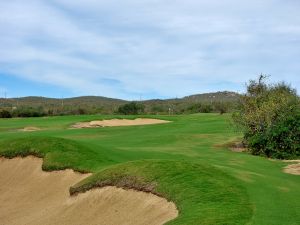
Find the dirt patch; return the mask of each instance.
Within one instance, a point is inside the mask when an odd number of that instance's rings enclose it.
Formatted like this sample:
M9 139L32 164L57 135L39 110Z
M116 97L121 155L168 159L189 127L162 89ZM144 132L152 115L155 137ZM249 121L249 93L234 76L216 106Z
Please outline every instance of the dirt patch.
M300 166L300 160L291 160L289 161L299 162L299 163L295 164L287 165L289 166L284 167L284 172L287 173L295 175L300 175Z
M125 119L120 119L102 120L98 121L82 122L77 123L71 126L73 128L86 128L105 127L125 126L126 126L147 125L169 123L170 121L156 119L144 118L138 118L133 120Z
M234 152L247 152L247 149L244 143L240 140L232 140L234 141L230 141L222 144L218 144L214 145L214 147L219 148L224 148L224 147L229 149L230 150Z
M54 225L58 224L69 225L81 225L85 224L94 225L114 225L118 224L127 225L155 225L162 224L178 216L178 212L174 203L169 202L165 199L149 193L140 192L132 190L126 190L114 187L106 187L99 189L94 189L75 196L69 196L69 187L90 175L77 173L71 170L48 172L41 171L42 159L31 157L25 158L20 158L8 159L0 158L0 218L1 224L10 225L22 225L26 224L35 225Z
M25 127L21 129L19 129L19 131L28 132L38 131L41 130L40 128L36 127Z
M236 152L245 152L248 150L245 148L231 147L233 148L229 148L231 151Z

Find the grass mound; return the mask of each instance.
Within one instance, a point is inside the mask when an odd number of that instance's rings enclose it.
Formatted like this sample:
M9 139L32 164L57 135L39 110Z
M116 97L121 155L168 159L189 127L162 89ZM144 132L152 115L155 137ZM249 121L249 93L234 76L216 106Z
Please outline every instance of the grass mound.
M71 168L77 171L84 172L88 172L86 169L88 164L92 159L93 163L97 160L95 153L85 146L75 141L62 138L52 137L40 137L29 137L14 139L8 139L4 141L0 142L0 155L9 158L17 157L18 156L23 157L27 156L32 155L43 158L43 170L47 171L60 170L64 169Z
M180 213L178 218L167 224L200 224L204 225L213 224L245 224L252 217L252 208L245 190L236 179L217 169L211 166L202 164L197 164L184 161L154 160L143 160L125 163L110 167L87 178L76 185L70 188L70 193L73 194L86 191L95 187L101 187L110 185L119 187L128 188L150 192L161 196L175 203Z

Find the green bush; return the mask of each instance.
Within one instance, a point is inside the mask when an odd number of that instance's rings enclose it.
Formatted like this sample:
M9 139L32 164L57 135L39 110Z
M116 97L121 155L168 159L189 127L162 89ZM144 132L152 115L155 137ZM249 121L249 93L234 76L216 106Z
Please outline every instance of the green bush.
M279 121L279 122L269 129L266 136L268 141L266 147L266 153L269 157L282 159L289 158L295 158L300 157L300 114L296 114L290 116L284 120Z
M119 107L118 109L118 113L126 115L135 115L144 113L144 108L146 107L142 104L139 104L135 102L131 102L126 104L125 104Z
M10 112L6 110L1 110L0 113L0 118L12 118L12 116L11 112Z
M265 76L261 75L258 81L251 80L247 87L247 93L241 97L239 111L233 114L233 120L244 130L244 138L250 152L255 155L264 155L268 157L284 159L287 158L297 158L300 154L300 126L299 99L295 90L285 83L278 83L269 85L265 83Z
M197 104L190 105L187 109L188 112L193 113L209 113L213 112L213 108L212 104L206 103L195 103Z
M16 117L42 117L46 115L46 113L44 112L42 107L35 108L31 107L21 107L13 111L13 116Z

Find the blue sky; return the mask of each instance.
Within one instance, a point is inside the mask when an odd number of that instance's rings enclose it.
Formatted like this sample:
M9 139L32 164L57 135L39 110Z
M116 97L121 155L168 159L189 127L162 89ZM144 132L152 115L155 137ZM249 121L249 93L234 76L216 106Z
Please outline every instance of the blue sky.
M67 97L83 95L97 95L135 100L139 99L179 97L191 94L222 90L243 91L247 80L252 79L263 73L271 75L270 81L286 81L300 92L300 0L253 0L249 1L231 0L122 0L26 0L0 0L0 97L5 92L11 97L32 95L54 97Z

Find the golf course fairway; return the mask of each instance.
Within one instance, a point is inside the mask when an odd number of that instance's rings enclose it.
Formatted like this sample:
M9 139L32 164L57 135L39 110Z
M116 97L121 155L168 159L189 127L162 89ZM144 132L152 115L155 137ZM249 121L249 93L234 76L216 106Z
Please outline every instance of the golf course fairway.
M150 194L175 204L179 214L170 218L165 224L180 224L184 225L205 224L218 224L295 225L300 224L300 176L284 173L282 169L290 163L251 155L243 152L234 152L225 147L227 143L242 137L233 127L230 120L231 114L220 115L216 114L196 114L192 115L168 116L106 116L96 115L29 118L0 119L0 156L11 159L18 157L35 156L43 159L41 167L46 172L69 169L83 173L83 177L75 180L69 184L69 196L79 197L91 191L111 187ZM170 121L167 123L132 126L95 127L91 128L72 129L73 125L81 122L85 122L114 119L134 119L142 117ZM2 192L10 190L10 182L0 184ZM0 222L5 216L0 207ZM122 224L133 224L132 221L125 222Z

